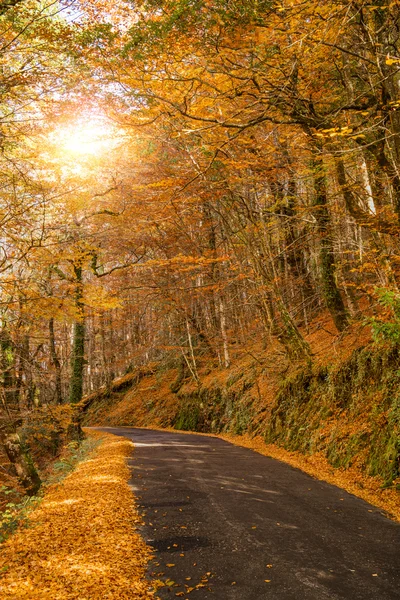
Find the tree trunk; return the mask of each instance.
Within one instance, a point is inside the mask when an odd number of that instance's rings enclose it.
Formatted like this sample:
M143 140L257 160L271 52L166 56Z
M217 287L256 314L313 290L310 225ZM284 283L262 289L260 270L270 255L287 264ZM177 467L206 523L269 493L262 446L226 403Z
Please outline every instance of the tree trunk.
M55 341L54 324L54 318L49 319L49 338L50 352L51 360L55 369L55 399L57 404L62 404L62 387L61 368L61 364L58 357L56 349Z
M319 237L320 248L319 253L319 261L322 289L324 300L338 331L342 331L348 325L348 315L336 281L336 267L332 239L332 231L328 205L325 170L322 157L315 155L312 160L312 164L314 179L314 194L313 205L314 209L313 213L316 220Z
M0 437L2 445L15 473L29 496L34 496L40 488L41 484L41 480L37 472L31 457L27 450L23 446L20 437L14 428L6 428L1 431Z
M3 328L0 334L0 349L1 355L0 359L1 363L1 372L5 401L7 407L19 408L18 404L17 391L14 370L14 358L15 350L14 345L7 328Z
M224 363L225 368L229 368L231 363L229 351L229 345L226 324L226 319L224 303L222 297L220 297L219 300L220 325L221 329L221 335L223 343Z
M74 265L74 270L76 278L75 301L77 312L77 319L74 325L71 364L71 375L69 400L72 405L75 405L81 401L83 392L83 380L85 361L84 355L85 351L85 315L83 297L83 274L81 265ZM77 411L73 418L73 422L70 430L70 434L76 437L82 437L82 433L79 414Z

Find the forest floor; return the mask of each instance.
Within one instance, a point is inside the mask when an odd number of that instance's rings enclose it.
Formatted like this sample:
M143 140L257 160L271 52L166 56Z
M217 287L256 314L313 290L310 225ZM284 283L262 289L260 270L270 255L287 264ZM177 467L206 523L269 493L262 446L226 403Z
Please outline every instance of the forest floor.
M75 600L115 599L144 600L154 597L145 578L146 566L151 556L151 552L135 529L141 522L128 482L130 475L125 459L132 454L133 444L129 440L98 432L90 432L89 435L101 441L97 448L68 476L60 483L51 485L37 508L30 513L28 526L18 531L2 545L0 557L0 596L2 600Z

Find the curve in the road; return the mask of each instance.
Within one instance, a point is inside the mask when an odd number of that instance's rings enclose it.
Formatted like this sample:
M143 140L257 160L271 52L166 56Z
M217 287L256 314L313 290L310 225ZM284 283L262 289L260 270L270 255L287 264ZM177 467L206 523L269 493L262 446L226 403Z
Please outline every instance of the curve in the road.
M133 439L136 449L131 463L132 471L131 485L143 509L145 525L142 533L148 543L155 548L156 557L151 566L151 577L165 582L157 593L161 599L178 598L204 600L389 600L400 599L400 525L384 517L378 509L334 486L317 480L283 463L213 437L131 428L107 428L108 432Z

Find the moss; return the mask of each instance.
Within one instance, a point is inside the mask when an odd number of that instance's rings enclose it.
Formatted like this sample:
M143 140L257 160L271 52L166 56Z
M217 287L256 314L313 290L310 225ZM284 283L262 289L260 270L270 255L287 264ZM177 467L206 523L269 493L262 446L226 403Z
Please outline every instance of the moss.
M390 484L396 477L400 476L400 398L398 397L392 401L392 405L387 413L387 417L381 414L374 424L371 439L371 446L367 463L367 467L369 475L379 475L384 478L385 484Z
M326 455L330 463L335 467L340 467L347 468L351 466L356 458L361 454L369 442L369 436L368 432L357 433L348 437L341 438L338 431L338 436L331 440L326 451Z
M189 403L182 406L177 414L176 419L174 425L175 429L181 430L192 431L197 431L200 419L200 407L193 403L189 404Z
M400 473L400 401L396 393L399 381L400 349L392 345L378 350L370 347L356 350L346 362L338 367L315 369L306 368L282 382L265 436L266 441L280 444L289 450L298 450L305 453L323 452L333 466L347 468L356 460L363 462L363 468L368 474L381 476L388 486ZM358 432L355 421L363 425Z
M228 378L226 385L227 388L230 388L244 376L244 373L241 371L235 371L237 372L233 372Z
M241 392L223 387L217 386L210 388L202 388L195 392L180 394L180 403L177 413L172 420L172 425L177 429L216 433L223 431L240 434L250 431L255 417L255 412L252 398L246 398Z
M178 393L182 386L187 376L187 369L185 361L183 357L182 356L179 362L178 361L178 366L177 375L175 381L171 383L170 388L170 390L174 393Z

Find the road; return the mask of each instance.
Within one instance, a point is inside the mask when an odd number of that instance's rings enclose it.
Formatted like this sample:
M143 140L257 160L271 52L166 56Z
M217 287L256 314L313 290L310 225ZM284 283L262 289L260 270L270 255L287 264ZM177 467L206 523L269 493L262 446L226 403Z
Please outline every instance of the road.
M130 464L132 469L131 486L142 508L144 521L142 535L155 550L156 557L150 566L149 575L166 583L158 592L160 599L217 600L385 600L400 599L400 526L383 516L378 509L334 486L317 480L281 462L213 437L130 428L104 428L109 432L132 439L136 448Z

